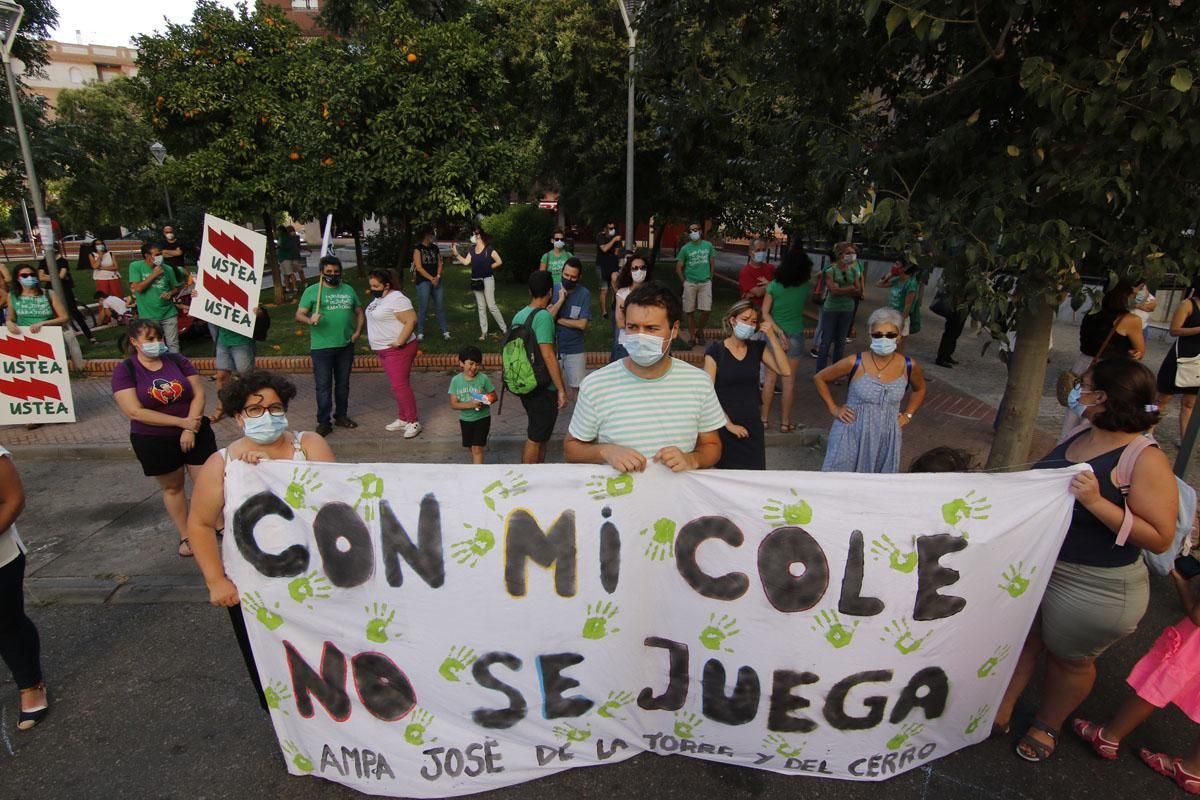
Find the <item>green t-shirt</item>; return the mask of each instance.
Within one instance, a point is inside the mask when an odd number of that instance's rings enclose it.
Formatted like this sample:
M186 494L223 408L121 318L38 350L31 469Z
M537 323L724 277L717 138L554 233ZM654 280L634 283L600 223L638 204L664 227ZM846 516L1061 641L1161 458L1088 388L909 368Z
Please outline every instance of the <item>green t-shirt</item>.
M544 254L541 259L541 264L546 264L555 285L561 284L561 276L567 260L573 255L564 247L558 255L553 249Z
M44 290L40 295L27 295L16 293L11 295L15 312L15 321L18 326L28 326L43 322L53 317L53 309L49 294Z
M137 304L139 317L158 321L173 318L179 313L171 299L162 299L161 295L180 285L172 269L164 264L161 274L142 291L134 293ZM154 267L143 260L138 260L131 263L129 269L130 283L141 282L148 278L153 271Z
M804 327L804 319L803 312L812 290L811 280L795 286L784 286L773 279L768 285L766 291L772 298L771 317L782 331L789 336L802 332Z
M496 391L487 374L478 371L473 379L468 380L462 372L452 377L447 394L453 395L460 402L468 403L475 399L472 394L486 394ZM486 405L479 409L459 410L459 417L461 421L470 422L488 418L490 414L490 407Z
M919 289L919 284L916 278L911 276L906 280L902 280L897 276L892 278L892 283L889 302L890 307L904 315L910 312L905 307L905 301L909 293L916 293Z
M843 268L836 264L830 264L823 269L827 284L830 288L835 285L842 288L852 287L861 275L861 264L857 261L848 268ZM826 311L853 311L855 303L854 297L847 295L839 295L827 294L823 306Z
M325 286L321 289L322 281L308 287L304 292L298 305L311 315L319 313L319 323L310 327L310 349L314 350L346 347L349 343L355 328L356 320L355 309L361 307L361 303L354 288L344 283L336 287ZM316 310L317 298L319 289L321 294L320 308Z
M715 249L709 241L708 240L689 241L677 251L676 261L684 263L684 278L686 282L701 283L710 281L712 276L711 261L715 259Z
M254 344L253 338L238 333L218 326L217 344L227 347L237 347Z
M553 315L546 309L527 306L513 316L512 326L523 324L529 317L531 313L536 313L531 324L538 344L554 344L556 323ZM557 387L551 383L548 388L553 391L557 391Z
M289 234L277 240L277 258L279 261L299 259L300 254L297 239Z

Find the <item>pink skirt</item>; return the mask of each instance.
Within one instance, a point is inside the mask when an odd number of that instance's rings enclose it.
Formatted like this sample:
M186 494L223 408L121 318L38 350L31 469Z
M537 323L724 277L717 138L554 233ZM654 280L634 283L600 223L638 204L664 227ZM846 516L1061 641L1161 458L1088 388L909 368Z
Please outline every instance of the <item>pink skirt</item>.
M1200 628L1185 616L1180 621L1164 630L1154 645L1136 664L1126 680L1141 699L1160 709L1172 702L1194 721L1200 723Z

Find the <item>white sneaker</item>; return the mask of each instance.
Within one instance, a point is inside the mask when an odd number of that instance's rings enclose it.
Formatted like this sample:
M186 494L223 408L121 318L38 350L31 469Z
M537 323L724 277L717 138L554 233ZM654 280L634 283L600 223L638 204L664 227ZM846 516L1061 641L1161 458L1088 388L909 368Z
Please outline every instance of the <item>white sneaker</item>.
M386 425L384 430L391 431L398 431L404 429L409 424L401 419L397 419L394 421Z
M422 427L419 422L411 422L405 424L404 438L409 439L414 438L420 434Z
M422 341L424 338L424 334L422 333L417 335L417 337L416 337L418 341Z
M451 335L449 331L445 331L444 333L443 331L443 339L448 341L451 339Z

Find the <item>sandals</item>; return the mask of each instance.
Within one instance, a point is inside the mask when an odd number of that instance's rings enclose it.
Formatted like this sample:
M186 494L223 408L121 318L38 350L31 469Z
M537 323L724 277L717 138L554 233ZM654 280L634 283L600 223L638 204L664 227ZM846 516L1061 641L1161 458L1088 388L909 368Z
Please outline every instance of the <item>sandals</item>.
M183 558L190 558L194 556L190 546L190 542L188 538L182 538L179 543L178 550L178 555Z
M780 424L780 433L789 433L795 431L799 426L792 424Z
M1182 759L1163 753L1156 753L1142 747L1139 751L1139 757L1152 769L1158 773L1174 780L1179 787L1189 794L1200 794L1200 775L1193 775L1182 768Z
M1016 744L1016 752L1018 756L1027 761L1035 763L1048 759L1055 751L1057 746L1059 731L1035 718L1030 724L1030 730L1037 730L1043 733L1051 739L1051 744L1046 744L1034 738L1027 731Z
M48 694L45 703L39 708L28 710L19 709L17 729L22 731L31 729L43 720L49 713L48 702ZM44 681L23 690L21 692L38 691L46 692L46 685Z
M1075 719L1072 728L1076 735L1090 744L1097 755L1106 760L1117 760L1120 742L1113 742L1102 737L1103 727L1087 720L1081 719Z

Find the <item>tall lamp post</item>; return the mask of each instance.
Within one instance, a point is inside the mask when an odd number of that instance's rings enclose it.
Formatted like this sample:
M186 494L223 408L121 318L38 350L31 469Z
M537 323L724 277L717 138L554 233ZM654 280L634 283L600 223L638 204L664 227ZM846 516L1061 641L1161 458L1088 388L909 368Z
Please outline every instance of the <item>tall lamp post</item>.
M616 0L628 37L629 63L627 111L626 201L625 220L627 248L634 249L636 241L634 222L634 169L635 81L635 55L637 32L635 27L636 17L640 0Z
M20 96L11 63L11 52L24 12L24 8L12 0L0 0L0 58L3 62L13 113L15 125L25 165L27 183L33 204L46 261L47 271L50 276L53 290L66 308L67 300L58 271L54 266L55 246L52 223L45 211L20 103Z
M150 152L157 163L161 167L165 161L167 155L167 151L164 145L158 141L154 141L150 147ZM170 200L169 191L164 183L163 187L165 196L168 219L173 220L173 214Z

